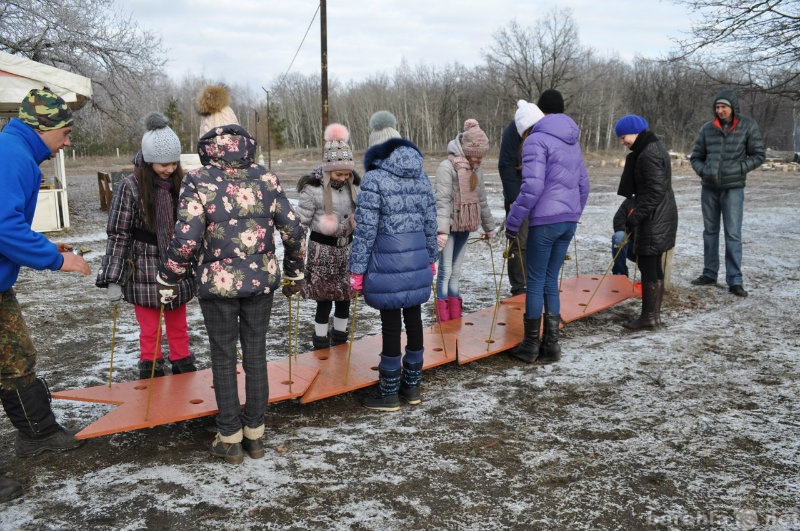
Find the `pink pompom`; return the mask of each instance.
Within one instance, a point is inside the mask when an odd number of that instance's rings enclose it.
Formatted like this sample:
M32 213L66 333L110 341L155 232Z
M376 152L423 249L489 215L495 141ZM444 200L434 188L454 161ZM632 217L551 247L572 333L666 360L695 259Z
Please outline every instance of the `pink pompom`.
M466 131L472 128L480 126L477 120L470 118L471 119L467 119L464 123L464 129L462 130Z
M339 224L337 217L334 215L323 215L320 219L319 226L320 224L320 232L326 235L331 235L335 234L338 228Z
M345 142L346 143L349 139L349 132L347 128L343 125L338 123L334 123L329 125L325 130L324 134L324 138L326 142L337 141Z

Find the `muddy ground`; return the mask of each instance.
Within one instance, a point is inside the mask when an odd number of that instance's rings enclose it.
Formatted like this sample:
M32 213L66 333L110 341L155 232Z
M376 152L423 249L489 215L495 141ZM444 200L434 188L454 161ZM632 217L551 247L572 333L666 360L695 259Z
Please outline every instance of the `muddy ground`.
M548 367L524 366L501 354L461 366L452 363L424 373L422 405L387 415L359 408L360 391L304 405L287 401L268 408L267 458L230 466L209 456L207 418L92 439L77 451L18 459L13 454L14 430L4 416L0 420L0 443L7 449L2 471L24 483L26 496L0 507L1 530L136 530L253 529L398 530L421 529L484 530L537 530L800 529L800 425L798 307L800 296L800 172L757 171L748 179L743 239L746 300L731 296L723 286L698 288L688 284L703 269L699 184L686 165L675 169L674 186L681 215L670 292L664 297L663 330L629 333L620 324L640 309L636 299L567 325L562 334L563 361ZM39 372L55 391L99 385L107 380L112 323L110 305L92 277L24 270L15 286L39 354ZM615 194L620 169L590 160L592 192L566 273L602 273L608 265L611 219L620 200ZM123 168L125 160L68 161L71 228L50 238L88 249L86 257L96 272L104 247L106 214L100 210L95 171ZM491 258L484 245L469 247L462 288L467 313L494 304ZM119 316L115 360L117 381L136 378L137 328L129 305ZM60 422L79 429L102 416L111 407L56 399L53 404ZM273 165L290 191L297 177L316 163L314 154L293 153ZM211 366L199 307L194 300L188 308L193 347L202 369ZM275 306L269 340L270 357L285 357L286 305L280 300ZM486 160L487 178L496 221L502 221L501 190L495 160ZM364 309L358 334L375 334L379 329L376 312ZM304 301L302 311L310 323L314 305ZM426 165L433 174L437 160L431 156ZM300 332L310 337L309 323Z

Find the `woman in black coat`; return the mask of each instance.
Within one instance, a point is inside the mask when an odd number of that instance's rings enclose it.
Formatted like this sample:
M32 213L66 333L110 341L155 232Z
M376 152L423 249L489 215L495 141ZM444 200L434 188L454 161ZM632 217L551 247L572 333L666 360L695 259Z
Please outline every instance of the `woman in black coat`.
M649 128L647 121L638 115L626 115L615 124L615 132L622 144L631 150L626 159L618 190L619 195L633 198L634 206L627 214L626 231L633 240L642 278L642 310L640 316L624 323L624 327L635 330L661 326L660 311L664 288L663 254L675 245L678 220L677 208L671 184L671 161L665 146Z

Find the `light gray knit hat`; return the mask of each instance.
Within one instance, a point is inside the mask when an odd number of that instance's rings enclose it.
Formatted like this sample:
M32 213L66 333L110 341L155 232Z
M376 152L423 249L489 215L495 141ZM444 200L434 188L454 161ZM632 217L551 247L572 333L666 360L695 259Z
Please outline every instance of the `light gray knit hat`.
M371 117L369 124L370 125L369 144L370 147L378 144L381 144L393 138L402 138L401 134L396 130L397 124L397 119L391 112L383 110L375 112Z
M168 118L159 112L152 112L146 116L144 122L147 129L142 138L141 146L142 156L144 161L151 164L156 163L167 164L175 162L179 162L182 150L180 141L177 135L168 125Z

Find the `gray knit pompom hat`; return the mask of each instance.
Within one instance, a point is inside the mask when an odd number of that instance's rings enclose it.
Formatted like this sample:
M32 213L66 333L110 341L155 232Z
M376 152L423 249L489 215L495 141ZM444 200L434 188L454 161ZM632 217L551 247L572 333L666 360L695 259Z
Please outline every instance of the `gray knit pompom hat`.
M383 110L374 113L370 119L369 126L370 124L369 147L379 144L381 144L393 138L401 138L401 134L396 130L397 124L397 119L391 112Z
M154 163L166 164L179 162L182 150L180 141L177 135L168 125L168 118L159 112L152 112L146 116L144 122L147 129L142 138L141 146L142 156L144 161L151 164Z

